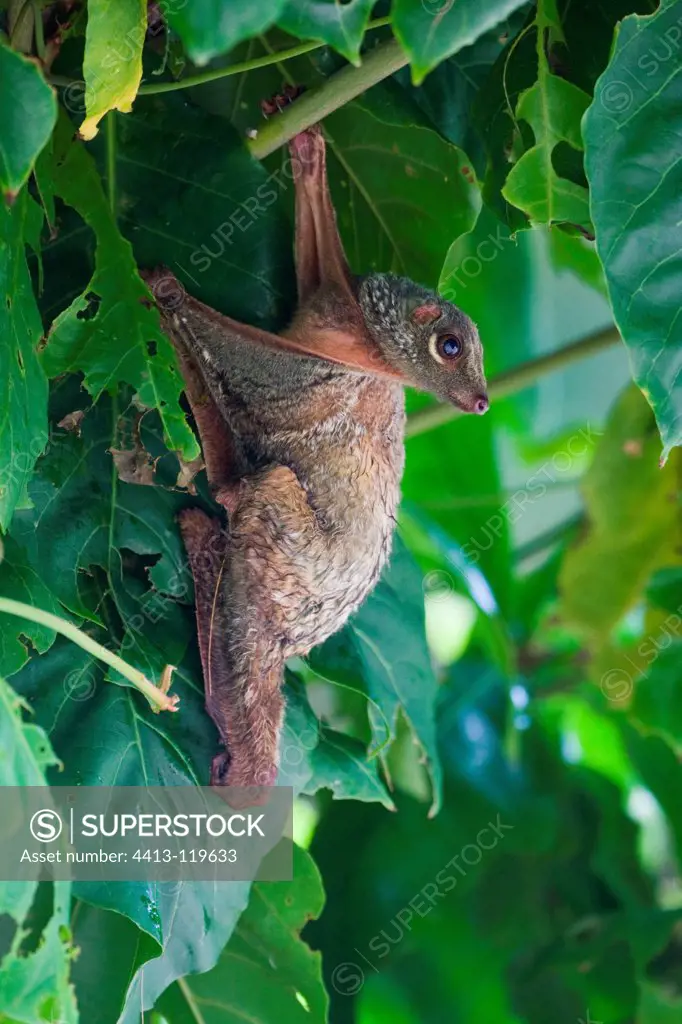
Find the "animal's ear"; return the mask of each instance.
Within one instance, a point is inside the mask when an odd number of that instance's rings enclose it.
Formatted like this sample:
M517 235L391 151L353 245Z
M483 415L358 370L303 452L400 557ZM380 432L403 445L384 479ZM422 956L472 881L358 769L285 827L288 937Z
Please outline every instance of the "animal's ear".
M422 302L417 305L412 307L409 312L410 317L414 322L422 325L426 325L435 321L441 314L441 310L438 304L433 302Z

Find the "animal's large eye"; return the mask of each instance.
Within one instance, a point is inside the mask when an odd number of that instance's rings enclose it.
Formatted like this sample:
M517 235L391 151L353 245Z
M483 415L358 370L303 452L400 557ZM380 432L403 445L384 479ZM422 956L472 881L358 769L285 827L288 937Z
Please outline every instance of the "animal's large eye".
M462 353L462 342L458 337L452 334L445 334L439 335L434 332L429 339L429 350L432 356L437 362L442 363L455 360Z
M443 358L450 359L456 358L462 352L462 343L456 336L447 334L437 338L437 349L439 353Z

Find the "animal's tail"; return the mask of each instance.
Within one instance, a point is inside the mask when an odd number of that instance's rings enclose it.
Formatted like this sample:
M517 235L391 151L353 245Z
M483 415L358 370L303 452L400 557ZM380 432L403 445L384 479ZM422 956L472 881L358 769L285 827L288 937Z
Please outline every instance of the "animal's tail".
M230 626L234 627L234 636L249 636L242 623L234 622L236 611L230 598L229 559L229 538L219 522L198 509L188 509L180 514L180 526L194 581L198 638L203 671L207 709L226 747L213 758L211 769L211 786L244 787L244 793L234 796L241 806L250 806L267 802L267 787L274 785L277 772L277 746L284 705L281 689L283 660L270 644L260 643L256 637L239 650L232 641Z

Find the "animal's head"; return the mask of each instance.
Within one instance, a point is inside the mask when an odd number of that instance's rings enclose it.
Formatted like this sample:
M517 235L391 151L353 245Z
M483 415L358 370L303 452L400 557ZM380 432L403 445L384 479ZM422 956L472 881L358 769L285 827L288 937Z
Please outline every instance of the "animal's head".
M488 410L487 386L483 368L483 350L476 326L468 316L450 302L407 279L388 274L370 274L362 280L359 287L358 300L371 335L386 361L418 389L427 391L467 412L482 414Z

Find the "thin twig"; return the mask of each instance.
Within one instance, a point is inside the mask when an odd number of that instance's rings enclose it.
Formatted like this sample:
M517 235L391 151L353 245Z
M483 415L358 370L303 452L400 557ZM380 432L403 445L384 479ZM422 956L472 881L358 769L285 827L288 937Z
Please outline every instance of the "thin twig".
M177 711L179 700L178 696L170 696L155 685L141 672L91 638L67 620L53 614L23 603L5 598L0 598L0 611L32 621L53 630L71 640L83 649L114 669L127 679L146 696L154 710Z
M324 42L317 40L302 42L288 49L233 64L226 67L210 69L196 75L167 82L147 83L141 85L138 90L138 95L150 95L192 88L228 77L280 63L324 47ZM80 80L57 75L46 75L47 80L52 84L61 87L68 87L75 84L80 84ZM390 24L390 17L380 17L369 22L366 31L370 31Z
M318 87L303 94L280 114L266 123L258 132L257 137L246 142L251 154L258 159L262 159L279 148L300 132L316 123L407 64L409 58L394 38L381 44L364 56L360 67L346 66L326 80Z

